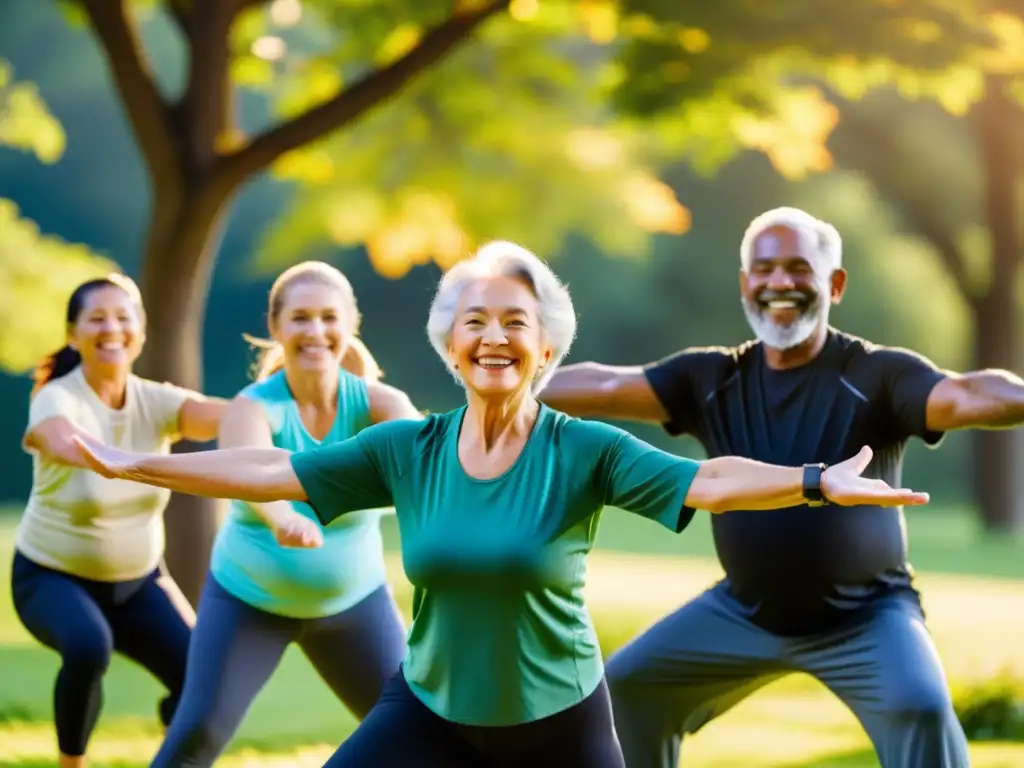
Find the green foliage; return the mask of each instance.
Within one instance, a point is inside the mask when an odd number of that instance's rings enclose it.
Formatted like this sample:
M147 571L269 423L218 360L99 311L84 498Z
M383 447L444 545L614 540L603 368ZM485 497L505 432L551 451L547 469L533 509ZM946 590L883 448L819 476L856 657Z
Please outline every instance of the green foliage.
M60 123L50 114L35 85L28 82L15 82L13 69L8 62L0 60L0 145L31 152L42 162L50 164L56 162L65 150L66 138Z
M61 343L66 331L62 312L58 309L80 282L112 270L114 265L90 252L86 246L68 244L58 239L41 235L33 221L20 217L18 208L12 201L0 198L0 345L0 367L13 372L23 372L34 366L38 358ZM66 138L59 122L50 114L33 83L14 82L12 67L0 59L0 145L34 153L44 163L55 163L63 153Z
M1010 674L1002 674L984 683L958 691L954 697L954 705L959 719L970 741L1013 741L1024 742L1024 681Z
M351 128L282 158L273 169L278 177L298 183L285 219L266 233L257 266L272 271L320 244L365 245L376 270L387 277L400 278L413 266L435 261L445 267L465 256L478 241L493 238L513 239L546 254L558 251L567 232L582 231L605 251L622 255L644 254L650 232L682 233L689 228L689 214L651 169L652 156L643 149L645 130L614 122L603 107L603 87L611 60L587 40L575 4L554 2L494 19L447 60L416 79L397 100L366 115ZM318 39L299 22L287 29L297 48L273 78L262 65L239 63L251 81L259 81L282 119L289 118L333 96L362 71L388 63L415 44L424 29L441 21L447 2L381 6L352 1L302 4ZM239 39L254 42L280 30L272 10L263 18L250 13L239 25Z

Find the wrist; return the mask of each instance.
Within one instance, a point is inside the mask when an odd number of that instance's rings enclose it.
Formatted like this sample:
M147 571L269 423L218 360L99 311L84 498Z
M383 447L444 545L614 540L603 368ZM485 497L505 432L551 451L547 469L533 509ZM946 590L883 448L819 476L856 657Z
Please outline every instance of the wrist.
M823 463L803 464L802 473L802 491L806 504L811 507L823 506L830 503L830 499L828 487L829 467Z

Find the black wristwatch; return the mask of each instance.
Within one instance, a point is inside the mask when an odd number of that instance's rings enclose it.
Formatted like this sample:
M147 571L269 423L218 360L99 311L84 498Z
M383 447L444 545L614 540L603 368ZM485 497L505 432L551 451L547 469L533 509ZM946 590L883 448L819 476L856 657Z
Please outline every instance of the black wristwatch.
M827 469L827 465L822 463L815 464L805 464L803 467L803 494L809 507L817 507L828 505L829 501L825 496L821 487L823 473Z

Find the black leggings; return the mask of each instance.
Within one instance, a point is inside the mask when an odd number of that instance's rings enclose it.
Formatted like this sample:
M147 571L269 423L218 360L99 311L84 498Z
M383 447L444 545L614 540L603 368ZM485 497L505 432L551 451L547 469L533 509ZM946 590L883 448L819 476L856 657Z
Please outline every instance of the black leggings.
M114 583L91 581L46 568L15 551L12 568L12 591L15 610L26 629L40 642L58 652L62 660L54 691L54 715L60 751L67 756L83 756L102 707L102 679L115 650L143 666L165 686L170 694L159 704L159 713L164 725L170 721L183 685L191 627L160 583L164 576L159 570L137 580Z
M384 585L350 609L335 615L314 619L292 619L263 612L229 594L212 576L208 576L200 601L197 622L189 654L186 682L178 710L151 768L175 768L211 766L234 735L256 695L271 676L290 642L297 643L324 681L358 719L371 710L387 680L396 672L405 654L406 636L402 620L388 588Z
M323 768L403 768L414 766L418 768L626 768L614 728L609 693L604 680L590 696L571 708L534 722L506 727L474 727L455 724L436 715L417 699L400 672L388 682L375 707L355 732L331 757Z

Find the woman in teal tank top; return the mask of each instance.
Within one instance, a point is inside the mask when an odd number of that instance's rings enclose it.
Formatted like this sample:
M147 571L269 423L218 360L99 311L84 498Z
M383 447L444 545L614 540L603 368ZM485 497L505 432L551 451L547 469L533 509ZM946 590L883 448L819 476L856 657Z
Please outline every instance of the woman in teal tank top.
M386 583L379 510L362 510L346 516L344 523L322 529L308 504L301 502L250 503L235 500L215 542L209 576L200 601L181 702L153 766L210 766L232 738L257 692L265 685L288 645L296 642L331 689L358 718L365 716L399 666L405 651L405 629ZM351 285L339 271L321 262L306 262L283 272L270 291L268 320L274 343L265 351L256 379L231 402L220 429L220 446L263 446L303 452L342 441L381 421L422 418L402 392L379 382L380 370L357 336L359 314ZM274 533L288 527L290 520L308 523L307 538L281 544Z
M869 449L820 473L819 488L804 488L804 468L770 465L734 456L698 462L666 453L608 424L572 418L539 402L536 398L570 347L577 322L569 293L542 260L512 243L492 243L444 275L432 306L426 329L436 350L466 390L466 405L449 413L370 427L349 440L303 452L248 448L169 457L135 455L83 440L96 471L190 493L308 501L324 525L369 506L395 505L406 574L415 588L407 655L368 716L324 768L525 766L529 768L623 768L597 636L583 599L586 563L604 506L618 507L681 533L699 508L714 512L787 508L816 493L834 504L925 504L927 496L861 477L872 456ZM297 517L278 529L282 540L304 540L316 523Z

